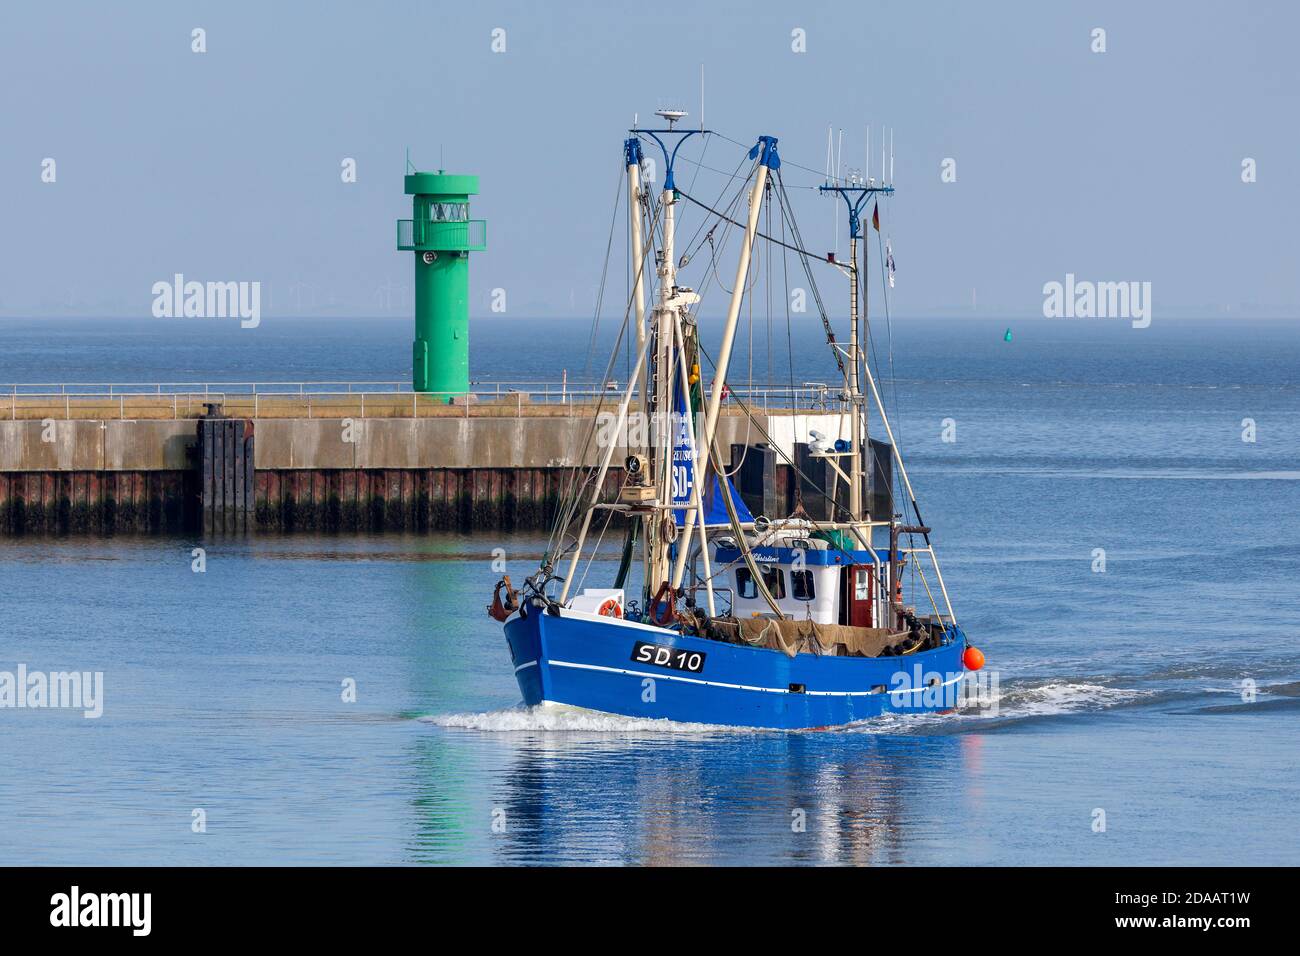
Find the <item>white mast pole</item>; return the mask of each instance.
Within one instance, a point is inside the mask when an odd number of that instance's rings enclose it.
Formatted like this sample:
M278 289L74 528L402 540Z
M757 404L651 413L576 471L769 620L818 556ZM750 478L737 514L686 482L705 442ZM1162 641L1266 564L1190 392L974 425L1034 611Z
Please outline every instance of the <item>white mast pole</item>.
M634 269L634 296L636 343L637 353L644 353L647 341L645 295L645 280L651 249L651 237L643 237L641 209L643 196L640 175L641 148L639 139L634 135L625 143L625 157L627 161L630 237ZM643 414L647 409L646 370L644 363L637 365L632 376L639 409ZM643 516L640 520L642 541L648 541L652 522ZM643 547L643 561L648 561L649 549Z
M627 157L628 196L629 200L629 220L631 228L631 244L635 269L634 284L634 298L636 338L638 352L642 350L646 339L644 289L644 272L649 250L642 238L640 209L641 189L640 182L639 145L635 139L630 139ZM644 369L639 367L634 378L640 389L644 386ZM639 147L635 151L630 147L635 144Z
M691 509L700 516L699 527L699 538L704 568L708 613L711 618L716 616L712 577L700 487L700 456L696 440L696 426L691 409L689 376L686 359L686 345L679 316L674 312L673 319L678 352L681 357L679 362L680 382L684 397L684 425L689 437L689 449L693 463L693 472L698 478L692 482L691 497ZM682 539L682 546L679 550L679 560L684 560L684 556L689 550L689 534Z
M776 138L760 137L760 158L749 199L748 217L739 257L716 367L705 417L705 431L703 445L706 454L703 467L697 468L697 482L707 478L708 451L713 445L732 350L759 218L770 163L780 165L776 153ZM671 584L674 590L680 587L685 567L685 548L679 550ZM689 540L696 515L689 509L686 514L685 540Z
M860 416L862 412L858 365L860 348L858 286L858 267L857 236L851 236L849 245L850 259L849 275L851 283L850 300L851 325L849 354L850 366L850 401L852 405L850 442L851 446L849 509L852 521L856 522L862 519L862 460ZM855 527L853 535L861 540L861 533Z
M668 188L667 176L661 198L663 213L662 260L659 266L659 300L655 312L656 347L654 412L651 421L656 459L656 500L662 503L670 500L672 436L666 420L672 409L672 385L673 335L669 317L675 285L675 190ZM650 527L651 559L651 577L645 585L653 591L653 582L665 580L668 575L668 541L662 540L662 529L665 523L660 517Z

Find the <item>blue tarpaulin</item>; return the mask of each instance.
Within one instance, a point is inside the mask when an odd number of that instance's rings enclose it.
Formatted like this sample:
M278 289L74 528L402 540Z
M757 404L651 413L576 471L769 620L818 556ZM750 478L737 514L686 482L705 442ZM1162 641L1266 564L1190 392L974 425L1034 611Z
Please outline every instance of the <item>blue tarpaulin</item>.
M686 506L691 503L695 478L694 460L691 451L693 443L686 413L686 397L679 382L674 392L673 431L673 453L671 481L671 501L674 506ZM730 526L725 500L722 495L718 476L714 473L709 487L704 491L702 503L706 527ZM731 497L739 519L742 523L752 522L753 517L729 480L725 478L728 482ZM678 528L685 527L685 510L679 507L673 513Z
M725 527L730 525L725 501L722 495L719 478L716 474L712 474L710 486L706 491L702 502L706 527ZM753 522L753 516L730 481L726 478L738 519L742 523ZM673 513L678 527L685 527L685 511L678 510Z

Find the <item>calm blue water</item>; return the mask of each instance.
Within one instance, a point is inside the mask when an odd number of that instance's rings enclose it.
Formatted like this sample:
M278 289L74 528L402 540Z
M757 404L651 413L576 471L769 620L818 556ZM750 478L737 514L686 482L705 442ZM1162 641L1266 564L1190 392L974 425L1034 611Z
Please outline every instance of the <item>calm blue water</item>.
M983 321L896 323L898 428L962 623L1001 677L1000 714L895 719L834 733L734 733L522 713L500 629L482 613L494 579L491 549L505 547L512 575L526 574L543 544L537 537L295 537L207 541L207 572L191 573L190 539L0 539L0 669L104 671L104 717L54 710L0 710L0 861L7 863L852 863L913 864L1300 863L1300 323L1160 323L1144 331L1109 322L1012 323ZM404 322L271 322L249 331L144 323L0 321L0 381L403 379L408 345ZM476 323L476 376L520 380L582 370L590 323ZM810 324L803 325L796 380L831 378ZM190 832L193 809L207 811L207 833ZM939 440L943 419L956 421L957 442ZM1106 549L1106 573L1092 573L1093 549ZM1242 419L1255 420L1258 441L1242 442ZM356 703L340 699L344 679L356 680ZM1241 700L1244 678L1260 688L1254 703ZM1094 809L1106 811L1106 832L1093 832ZM756 366L768 377L759 330Z

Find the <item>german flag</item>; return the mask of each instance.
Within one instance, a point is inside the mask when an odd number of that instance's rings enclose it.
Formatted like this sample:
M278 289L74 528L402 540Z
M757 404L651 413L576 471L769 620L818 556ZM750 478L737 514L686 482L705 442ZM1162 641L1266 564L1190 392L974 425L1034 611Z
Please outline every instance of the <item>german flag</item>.
M875 230L879 233L880 229L878 202L876 202L873 207L872 224Z

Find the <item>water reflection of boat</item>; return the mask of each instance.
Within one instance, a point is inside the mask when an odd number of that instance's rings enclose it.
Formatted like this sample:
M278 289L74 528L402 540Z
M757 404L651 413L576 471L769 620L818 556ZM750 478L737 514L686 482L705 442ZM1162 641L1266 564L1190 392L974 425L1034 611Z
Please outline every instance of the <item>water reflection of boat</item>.
M512 756L495 795L507 824L504 838L493 844L494 863L536 862L665 865L846 864L907 863L908 830L925 829L930 807L941 806L965 738L944 736L903 738L884 735L758 735L742 740L733 735L582 734L564 733L511 738Z

